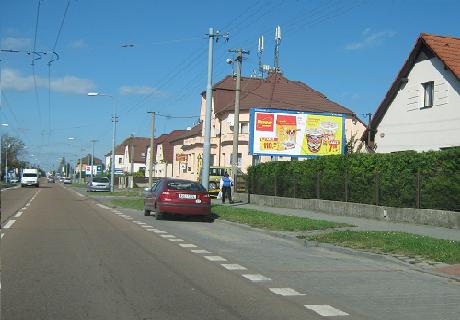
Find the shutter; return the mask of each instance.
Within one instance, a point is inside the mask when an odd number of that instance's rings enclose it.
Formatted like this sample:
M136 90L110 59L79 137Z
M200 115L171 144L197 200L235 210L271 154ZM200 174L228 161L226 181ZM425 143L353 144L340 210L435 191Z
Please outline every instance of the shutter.
M406 111L411 111L416 110L420 108L420 99L422 91L420 85L416 85L408 88L407 94Z
M435 81L434 86L434 98L433 105L436 106L441 106L446 105L448 104L449 90L449 85L446 80L442 79L442 80Z

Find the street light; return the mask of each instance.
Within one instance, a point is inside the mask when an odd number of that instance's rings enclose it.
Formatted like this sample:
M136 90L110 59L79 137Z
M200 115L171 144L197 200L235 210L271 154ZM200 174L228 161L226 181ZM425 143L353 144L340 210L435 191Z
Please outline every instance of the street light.
M112 110L113 134L112 139L112 148L111 167L111 192L114 192L114 183L115 157L115 146L116 124L117 120L116 111L116 98L111 95L102 93L94 92L90 92L86 95L91 96L103 96L110 97L112 100L112 105L113 103Z

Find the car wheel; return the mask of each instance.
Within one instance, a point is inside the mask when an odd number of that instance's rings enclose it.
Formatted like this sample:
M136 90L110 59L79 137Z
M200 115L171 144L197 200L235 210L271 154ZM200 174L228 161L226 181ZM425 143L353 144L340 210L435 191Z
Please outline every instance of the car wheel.
M209 182L209 186L208 184L209 190L213 190L217 189L217 184L214 182Z
M150 216L151 215L151 211L146 209L144 209L144 216Z
M164 218L164 214L158 211L156 211L155 215L155 219L158 220L163 220Z

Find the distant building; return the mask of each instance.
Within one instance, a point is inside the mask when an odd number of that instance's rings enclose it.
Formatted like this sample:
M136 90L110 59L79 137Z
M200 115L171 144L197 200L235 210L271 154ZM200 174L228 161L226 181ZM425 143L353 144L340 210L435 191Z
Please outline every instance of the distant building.
M414 47L383 100L377 109L370 123L371 146L376 152L383 153L410 150L420 151L435 150L456 146L460 146L460 38L433 35L422 33L417 40ZM361 139L367 142L369 133L366 131Z

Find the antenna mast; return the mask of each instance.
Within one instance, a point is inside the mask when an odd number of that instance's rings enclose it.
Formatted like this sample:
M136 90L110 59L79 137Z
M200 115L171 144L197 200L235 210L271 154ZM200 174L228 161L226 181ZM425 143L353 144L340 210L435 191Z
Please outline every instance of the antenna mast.
M264 70L262 62L262 57L264 50L264 39L263 35L259 37L258 42L258 49L259 67L259 71L261 74L262 79L264 76Z
M281 41L281 29L279 25L275 28L275 43L274 62L274 70L276 73L281 72L281 69L279 67L279 48Z

